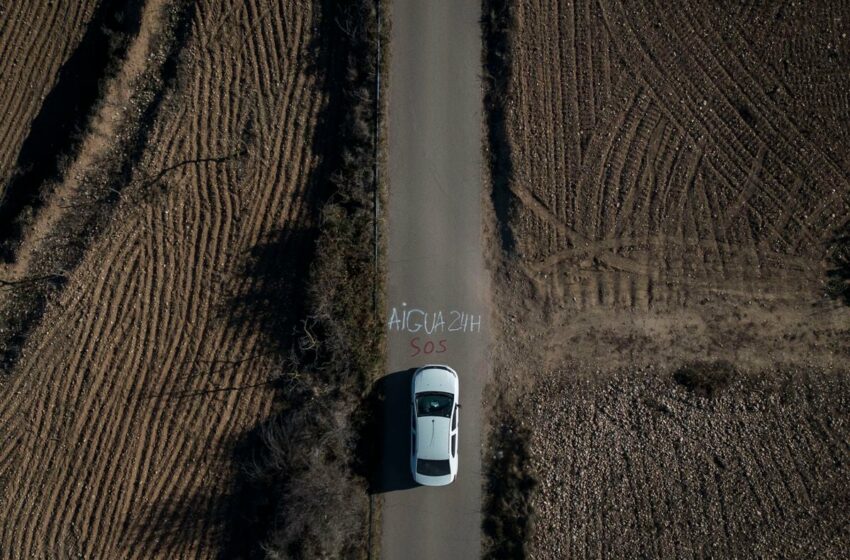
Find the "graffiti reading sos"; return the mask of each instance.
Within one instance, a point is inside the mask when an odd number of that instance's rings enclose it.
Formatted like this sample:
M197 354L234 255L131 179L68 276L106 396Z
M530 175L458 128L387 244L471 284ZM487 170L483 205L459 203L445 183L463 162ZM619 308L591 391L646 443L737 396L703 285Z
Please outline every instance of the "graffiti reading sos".
M447 348L446 343L447 343L446 339L441 339L436 342L429 340L422 342L421 337L415 337L410 340L411 357L423 354L427 355L432 354L440 354L446 352Z

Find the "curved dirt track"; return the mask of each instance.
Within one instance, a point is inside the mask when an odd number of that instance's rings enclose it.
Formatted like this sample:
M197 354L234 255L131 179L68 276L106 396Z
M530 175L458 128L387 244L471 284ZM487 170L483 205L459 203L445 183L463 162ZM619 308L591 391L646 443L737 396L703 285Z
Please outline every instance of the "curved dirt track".
M617 2L567 4L554 0L520 5L512 93L517 102L510 110L516 179L512 187L522 210L516 233L534 277L552 273L554 280L544 289L577 301L578 308L614 305L641 308L685 304L720 290L790 294L819 279L823 246L850 210L850 193L847 188L850 160L842 140L848 102L834 89L822 93L836 102L831 111L817 110L817 121L807 120L810 100L822 98L809 87L796 88L794 72L782 73L771 63L780 45L756 43L734 11L708 2L685 2L670 10L647 2L635 7ZM810 14L827 38L841 36L826 13ZM793 58L801 57L820 45L794 41ZM840 67L809 69L817 80L830 70L835 84ZM764 35L784 34L782 20ZM756 22L771 14L748 14ZM784 18L800 20L796 12Z
M509 208L495 208L509 241L502 243L494 286L497 321L494 375L530 436L527 468L540 482L529 498L537 516L528 539L531 557L843 557L848 541L847 488L850 313L827 293L830 248L850 218L850 97L850 47L845 29L849 6L826 2L761 6L709 1L651 2L537 0L515 2L509 44L510 75L505 92L506 132L499 147L509 152L511 176L501 178ZM730 376L719 381L704 372L729 366ZM696 370L697 383L682 376Z
M63 0L55 2L4 2L0 8L0 105L2 112L0 123L0 184L4 184L13 171L16 157L30 125L41 106L41 102L52 86L58 71L84 32L95 5L95 1L79 0Z
M271 316L267 299L287 297L266 286L276 267L299 268L291 258L301 232L310 222L305 193L317 161L312 152L316 117L324 100L313 68L315 15L311 3L197 1L193 9L190 30L177 62L173 86L167 90L144 151L139 155L111 218L28 339L20 361L0 390L0 555L4 558L211 558L219 554L232 475L231 451L242 435L263 420L271 404L271 391L265 384L276 364L271 353L281 319Z

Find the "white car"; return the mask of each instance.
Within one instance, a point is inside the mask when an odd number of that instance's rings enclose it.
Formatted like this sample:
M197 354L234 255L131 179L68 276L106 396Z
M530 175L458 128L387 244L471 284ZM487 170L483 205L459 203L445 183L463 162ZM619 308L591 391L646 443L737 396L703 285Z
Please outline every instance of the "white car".
M416 370L413 376L411 394L411 470L416 483L428 486L440 486L450 484L456 478L458 465L457 449L458 445L459 385L457 373L450 367L443 365L426 365Z

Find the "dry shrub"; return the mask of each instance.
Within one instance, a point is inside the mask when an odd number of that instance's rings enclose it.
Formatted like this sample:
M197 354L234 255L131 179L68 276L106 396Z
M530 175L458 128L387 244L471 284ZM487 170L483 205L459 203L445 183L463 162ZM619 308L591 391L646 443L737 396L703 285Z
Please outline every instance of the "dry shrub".
M532 525L532 513L530 498L537 481L528 469L529 458L528 449L529 431L519 425L511 412L505 412L490 437L491 448L485 463L486 485L483 526L485 536L484 559L521 559L526 557L526 544ZM506 410L510 407L499 407Z
M296 407L278 415L264 427L262 436L266 451L262 459L254 465L252 476L276 496L277 503L272 532L263 547L268 558L337 558L356 554L363 541L357 538L366 531L368 501L364 480L352 474L352 462L358 433L351 422L353 407L347 402L328 395L306 397L313 392L304 386L298 393L308 399Z
M683 366L673 373L673 378L676 383L698 397L711 398L728 386L737 373L733 365L723 361L716 362L696 362Z
M374 93L378 39L375 5L371 0L324 4L322 17L337 49L346 57L341 67L329 77L331 102L340 118L333 130L333 153L325 154L329 197L321 209L318 238L307 284L307 318L304 323L310 342L297 352L295 369L301 373L290 384L283 399L287 408L266 425L263 436L268 456L255 466L255 477L267 479L278 500L274 526L263 546L268 558L353 558L366 556L368 521L367 483L356 451L366 419L363 404L369 384L383 369L383 332L375 309L382 292L383 272L375 264L375 207L378 197L374 176L376 107Z

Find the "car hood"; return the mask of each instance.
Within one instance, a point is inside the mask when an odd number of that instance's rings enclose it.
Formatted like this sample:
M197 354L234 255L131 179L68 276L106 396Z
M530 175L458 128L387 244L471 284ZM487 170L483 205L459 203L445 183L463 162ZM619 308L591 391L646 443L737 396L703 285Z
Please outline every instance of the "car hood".
M417 418L417 457L422 459L439 460L449 459L450 419L441 417L429 416Z
M456 402L458 398L458 381L456 376L446 369L438 368L427 368L418 372L415 378L413 390L414 394L417 393L433 391L449 393L455 395Z

